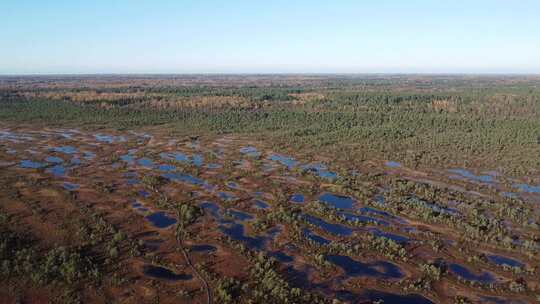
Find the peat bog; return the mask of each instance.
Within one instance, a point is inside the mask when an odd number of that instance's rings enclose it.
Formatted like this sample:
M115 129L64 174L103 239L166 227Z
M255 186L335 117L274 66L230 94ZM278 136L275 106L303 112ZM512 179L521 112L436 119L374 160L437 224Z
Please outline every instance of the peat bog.
M535 303L540 300L540 144L540 78L532 76L293 76L142 76L0 77L0 298L9 303L101 303L105 302L144 303L236 303Z

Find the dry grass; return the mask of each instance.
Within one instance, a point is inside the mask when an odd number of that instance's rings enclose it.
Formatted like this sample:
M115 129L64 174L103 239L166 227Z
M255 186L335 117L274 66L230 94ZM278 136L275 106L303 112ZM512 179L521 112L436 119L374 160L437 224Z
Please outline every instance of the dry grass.
M316 102L325 100L325 95L320 93L311 92L307 93L292 93L288 95L294 98L293 104L297 105L301 105L310 102Z
M458 110L458 105L456 101L446 99L444 100L435 100L431 102L431 108L436 111L439 112L443 112L456 113Z
M135 105L137 107L148 107L158 109L171 109L194 108L225 108L230 107L243 108L247 108L251 106L251 102L246 98L234 96L197 96L193 97L182 97L176 98L174 97L162 99L154 99Z

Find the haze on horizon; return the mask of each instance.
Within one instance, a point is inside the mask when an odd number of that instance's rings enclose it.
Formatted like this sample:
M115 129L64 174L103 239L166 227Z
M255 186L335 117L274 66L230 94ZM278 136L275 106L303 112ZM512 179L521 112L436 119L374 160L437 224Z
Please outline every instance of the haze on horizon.
M127 1L58 1L21 0L0 2L0 28L0 74L78 74L101 73L532 73L540 73L540 2L531 0L519 1L486 0L470 1L398 0L370 1L273 1L269 3L258 1Z

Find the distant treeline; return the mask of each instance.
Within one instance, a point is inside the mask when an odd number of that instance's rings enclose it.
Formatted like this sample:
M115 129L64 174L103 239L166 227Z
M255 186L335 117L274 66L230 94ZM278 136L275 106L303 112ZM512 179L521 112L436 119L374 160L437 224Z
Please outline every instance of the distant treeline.
M540 167L540 160L532 155L539 155L540 149L537 140L540 135L540 96L539 83L529 79L518 82L513 78L472 79L468 85L465 78L415 82L398 79L363 80L370 85L363 87L362 80L320 80L302 87L302 81L291 81L290 86L266 84L256 85L237 85L225 83L177 86L146 83L135 87L127 81L88 86L83 84L69 88L47 84L44 90L37 84L3 87L0 91L0 121L126 129L158 125L166 125L176 132L186 133L190 132L231 133L259 136L281 147L317 148L321 152L336 153L343 159L362 159L375 156L400 160L412 166L482 159L488 166L508 166L521 172ZM387 89L375 89L382 83Z

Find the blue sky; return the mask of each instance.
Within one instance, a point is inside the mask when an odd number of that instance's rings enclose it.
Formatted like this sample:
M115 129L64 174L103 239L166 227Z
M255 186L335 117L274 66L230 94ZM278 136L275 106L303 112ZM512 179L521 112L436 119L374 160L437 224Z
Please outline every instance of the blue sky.
M27 0L2 0L0 4L0 74L69 73L265 73L312 72L333 73L540 73L540 0L467 0L443 1L435 0L321 1L315 0L183 1L95 0L91 1Z

